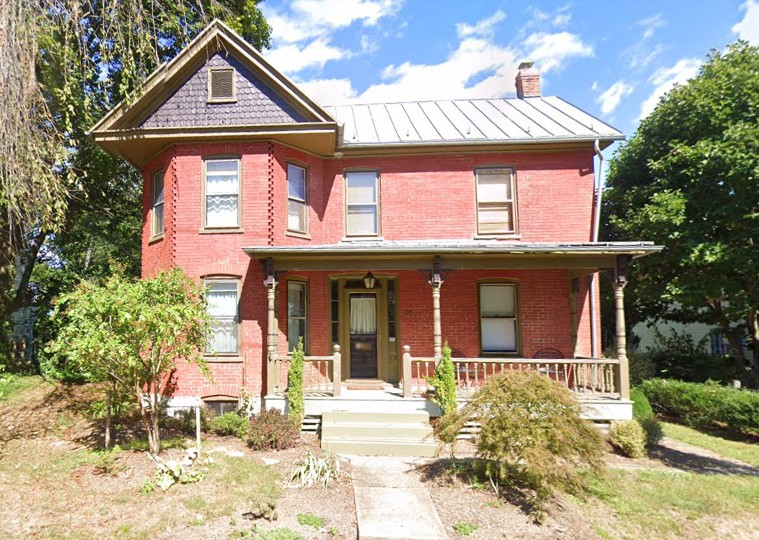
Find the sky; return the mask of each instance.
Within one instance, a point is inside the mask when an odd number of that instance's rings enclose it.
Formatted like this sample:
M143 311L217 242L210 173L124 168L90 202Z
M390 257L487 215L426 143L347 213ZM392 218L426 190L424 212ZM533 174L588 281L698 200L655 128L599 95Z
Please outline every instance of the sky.
M631 136L642 118L652 111L661 96L676 84L695 76L711 49L720 50L740 38L759 46L759 0L635 0L613 1L589 0L561 1L471 0L267 0L260 5L273 30L272 46L264 56L320 104L396 102L435 99L514 97L516 72L520 61L534 61L541 74L542 95L558 95Z

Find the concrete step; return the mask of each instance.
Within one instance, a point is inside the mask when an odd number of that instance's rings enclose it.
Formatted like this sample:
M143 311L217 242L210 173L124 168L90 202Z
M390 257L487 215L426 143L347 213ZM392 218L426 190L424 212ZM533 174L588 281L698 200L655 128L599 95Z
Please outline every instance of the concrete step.
M322 439L322 448L334 453L354 455L381 456L426 457L433 457L437 456L439 449L435 442L411 442L407 440L389 439L383 440L360 438L347 438Z
M334 452L357 455L428 457L437 455L438 445L434 437L432 428L429 423L429 415L425 412L415 412L403 414L393 413L324 412L322 417L321 436L321 448Z

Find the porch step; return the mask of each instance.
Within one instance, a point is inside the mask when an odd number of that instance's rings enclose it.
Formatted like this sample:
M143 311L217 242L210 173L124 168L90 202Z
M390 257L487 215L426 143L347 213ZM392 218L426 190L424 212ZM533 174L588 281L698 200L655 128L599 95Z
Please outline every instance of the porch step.
M332 452L357 455L428 457L437 455L438 445L434 437L432 428L429 423L429 415L425 412L417 412L404 414L341 412L325 412L322 417L321 436L321 447Z

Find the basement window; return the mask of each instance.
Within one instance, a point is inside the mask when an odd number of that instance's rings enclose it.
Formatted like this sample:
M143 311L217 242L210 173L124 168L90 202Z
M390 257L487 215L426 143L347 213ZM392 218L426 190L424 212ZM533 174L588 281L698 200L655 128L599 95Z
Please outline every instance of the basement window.
M213 412L217 417L227 413L232 413L237 411L239 407L239 400L222 397L215 397L213 398L208 398L204 399L204 404L206 408Z
M236 73L234 68L209 68L208 96L208 102L213 103L236 102Z

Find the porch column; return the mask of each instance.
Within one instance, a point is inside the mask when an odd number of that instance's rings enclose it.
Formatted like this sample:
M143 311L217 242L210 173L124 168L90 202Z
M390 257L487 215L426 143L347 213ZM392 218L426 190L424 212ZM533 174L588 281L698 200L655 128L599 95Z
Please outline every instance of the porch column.
M613 284L615 303L616 343L616 349L619 365L616 385L621 399L629 399L630 394L629 371L629 362L626 352L626 337L624 303L624 287L627 283L627 272L631 257L627 256L618 256Z
M275 303L277 282L275 276L272 259L268 258L265 262L266 277L264 281L264 285L267 289L268 316L267 325L267 376L266 395L270 395L279 389L279 380L278 365L276 361L278 331L276 321L276 307Z
M430 275L429 283L432 288L433 310L433 356L436 365L442 357L442 347L443 349L442 334L441 316L440 309L441 288L444 281L444 274L448 272L441 270L440 256L434 256L433 269Z

